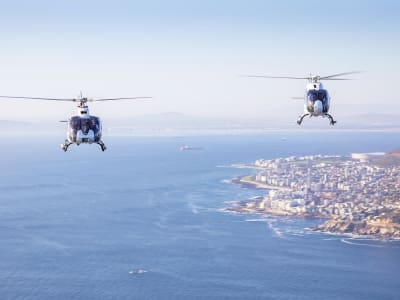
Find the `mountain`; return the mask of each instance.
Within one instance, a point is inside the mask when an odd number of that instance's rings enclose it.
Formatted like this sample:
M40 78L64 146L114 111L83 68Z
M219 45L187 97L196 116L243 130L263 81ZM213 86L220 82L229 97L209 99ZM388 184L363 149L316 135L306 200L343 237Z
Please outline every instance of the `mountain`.
M65 124L58 122L46 122L46 123L18 121L4 120L0 120L0 134L22 134L41 133L39 134L47 133L51 133L60 132L60 130L65 129Z
M400 149L396 149L396 150L389 152L382 157L372 162L376 165L384 167L396 166L400 166Z
M400 128L400 120L397 114L373 113L367 114L363 114L349 114L340 116L336 116L339 120L341 126L346 126L346 128L362 129L366 128L367 129L383 129Z
M275 127L281 125L269 120L264 120L245 118L210 117L206 117L193 115L188 115L175 112L167 112L169 113L152 114L138 115L131 118L105 120L106 127L113 128L118 127L122 128L149 129L227 129L256 129L268 127Z

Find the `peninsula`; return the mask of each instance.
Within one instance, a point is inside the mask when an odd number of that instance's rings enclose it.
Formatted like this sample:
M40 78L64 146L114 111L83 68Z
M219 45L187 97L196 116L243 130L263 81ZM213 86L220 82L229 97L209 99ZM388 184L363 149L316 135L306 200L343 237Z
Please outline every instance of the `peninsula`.
M400 238L400 151L394 151L388 154L380 153L354 153L350 156L314 155L309 156L280 158L268 160L260 159L251 164L232 166L242 168L250 168L256 170L254 174L234 179L233 182L248 186L267 190L268 194L238 203L227 210L243 213L258 213L285 216L294 216L327 219L325 223L311 228L311 230L341 234L350 234L388 239Z

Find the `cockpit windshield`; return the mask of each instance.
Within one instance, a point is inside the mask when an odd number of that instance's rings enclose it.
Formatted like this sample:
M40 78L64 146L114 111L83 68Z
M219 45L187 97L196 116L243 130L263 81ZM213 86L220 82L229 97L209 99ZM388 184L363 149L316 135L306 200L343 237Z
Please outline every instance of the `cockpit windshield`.
M80 129L84 134L87 134L91 129L95 135L99 132L100 128L100 122L99 118L92 116L89 117L91 118L83 118L76 116L75 116L70 119L69 125L70 129L74 132L75 135Z
M325 102L327 98L327 94L326 90L309 90L307 93L307 99L310 101L314 102L317 100L319 100L323 102L323 103Z

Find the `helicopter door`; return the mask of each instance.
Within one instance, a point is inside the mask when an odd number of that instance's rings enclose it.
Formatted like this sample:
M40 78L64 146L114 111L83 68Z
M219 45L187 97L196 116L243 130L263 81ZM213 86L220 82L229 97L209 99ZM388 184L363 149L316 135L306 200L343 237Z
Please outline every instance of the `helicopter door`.
M96 142L100 140L101 136L101 126L100 119L97 117L91 116L90 119L90 130L92 130L94 134L95 140Z
M318 101L319 99L322 103L323 107L323 112L326 113L328 111L329 107L328 99L328 95L326 90L319 90L318 93Z
M78 130L80 130L80 118L76 116L75 117L71 117L69 122L68 135L69 140L73 142L76 142L76 139Z
M307 93L307 108L308 112L314 112L314 103L318 98L318 91L314 90L309 90Z

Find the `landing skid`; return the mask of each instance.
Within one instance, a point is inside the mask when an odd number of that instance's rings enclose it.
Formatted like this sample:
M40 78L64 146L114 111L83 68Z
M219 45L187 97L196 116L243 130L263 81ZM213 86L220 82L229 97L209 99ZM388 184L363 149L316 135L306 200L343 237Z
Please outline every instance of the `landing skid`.
M61 148L65 153L68 149L68 148L72 143L67 140L65 140L64 144L61 144Z
M72 143L67 140L65 140L64 144L61 144L61 148L65 153L68 149L68 148ZM100 141L96 143L100 146L100 147L103 152L107 149L105 145L102 141Z
M337 120L336 122L330 114L325 114L325 116L329 118L330 122L330 126L331 124L332 126L336 124L334 123L337 123Z
M102 141L100 141L96 144L98 144L103 152L107 149L105 145Z
M305 117L311 115L307 113L308 114L305 114L299 117L298 121L297 119L297 124L300 125L301 125L302 122Z
M330 114L324 114L324 117L328 117L330 121L330 125L335 125L337 123ZM311 115L307 113L303 115L298 118L297 123L299 125L301 125L303 120L306 116L310 116L311 118Z

